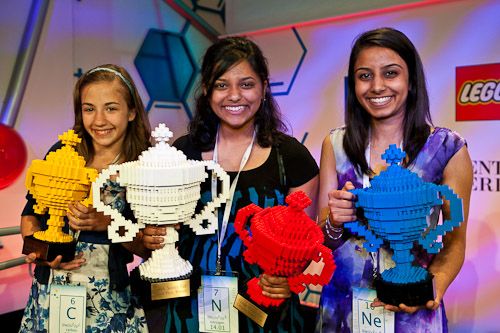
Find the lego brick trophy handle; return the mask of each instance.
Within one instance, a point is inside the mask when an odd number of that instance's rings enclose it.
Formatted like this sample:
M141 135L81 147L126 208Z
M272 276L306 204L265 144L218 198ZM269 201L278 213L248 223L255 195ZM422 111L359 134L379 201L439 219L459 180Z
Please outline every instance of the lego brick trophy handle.
M313 259L314 262L318 263L321 258L324 264L320 274L305 274L303 273L297 276L290 277L288 278L289 286L291 291L297 294L305 290L305 286L310 284L315 285L326 285L330 280L336 267L331 249L330 249L322 244L318 244L318 250L320 253L317 258Z
M245 259L251 263L255 263L254 259L251 262L249 256L248 258L249 249L251 249L252 242L252 238L249 232L245 227L247 223L251 218L254 215L263 209L253 203L249 205L240 209L235 219L234 226L235 232L239 235L243 242L243 244L248 248L245 251Z
M32 168L28 168L26 172L25 185L28 191L33 188L33 183L34 179L32 170L30 169Z
M436 185L437 191L439 191L441 197L445 197L450 203L450 219L444 220L442 224L436 226L434 229L430 230L424 238L419 240L419 243L430 253L437 254L443 245L442 242L436 242L437 237L440 235L444 235L460 225L463 220L463 212L462 199L457 196L452 189L445 185Z
M90 207L88 206L93 205L93 188L92 186L90 192L89 190L89 195L85 199L81 201L81 204L85 206L86 207ZM89 180L92 182L94 182L97 176L97 173L95 178ZM68 210L69 212L69 209Z
M363 245L367 251L374 252L378 250L383 243L383 239L377 237L371 230L367 228L368 227L360 222L361 221L356 220L356 221L344 223L343 227L348 229L362 237L365 237L366 241ZM355 189L353 190L348 191L354 194L354 195L358 195L360 189Z
M229 192L229 186L230 180L227 174L219 165L212 161L199 161L200 164L204 165L207 169L212 171L212 175L218 179L221 183L221 192L211 201L206 203L201 212L195 215L190 221L186 222L197 235L214 234L218 227L218 217L214 212L216 208L220 207L222 203L226 200ZM208 221L207 227L205 228L201 225L204 220Z
M105 205L101 200L100 191L102 186L110 179L111 175L117 174L120 169L120 165L112 165L107 169L102 170L92 187L92 191L94 207L105 214L111 216L111 223L108 227L108 237L113 243L122 242L131 242L140 229L145 226L141 223L133 223L132 221L128 220L117 210L108 205Z
M28 191L30 191L34 186L34 176L32 171L31 168L28 168L26 172L25 185ZM43 214L47 212L48 209L49 208L42 205L39 205L38 203L34 205L35 211L35 212L39 214Z

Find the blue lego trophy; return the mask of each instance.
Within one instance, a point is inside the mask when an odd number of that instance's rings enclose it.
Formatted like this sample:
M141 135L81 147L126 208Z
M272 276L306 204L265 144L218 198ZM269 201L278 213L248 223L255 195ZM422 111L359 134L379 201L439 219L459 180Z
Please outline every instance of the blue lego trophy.
M413 264L415 258L411 251L416 241L429 253L437 254L443 245L437 238L458 227L463 220L462 201L448 186L425 182L416 174L398 165L407 154L392 144L381 157L389 164L387 169L372 179L370 187L350 191L357 196L356 208L362 208L367 224L357 221L345 223L344 226L365 239L364 247L367 251L376 252L384 241L395 253L391 256L396 266L376 275L374 283L378 299L387 304L398 305L402 303L410 306L423 305L428 301L434 299L432 276L425 268ZM443 204L443 197L450 202L450 218L435 226L429 226L427 221L434 207Z

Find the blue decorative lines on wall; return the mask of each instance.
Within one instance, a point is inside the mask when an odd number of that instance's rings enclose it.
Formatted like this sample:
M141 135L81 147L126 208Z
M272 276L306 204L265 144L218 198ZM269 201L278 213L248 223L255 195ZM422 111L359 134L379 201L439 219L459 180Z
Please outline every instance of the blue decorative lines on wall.
M290 92L302 64L307 52L307 49L300 36L296 28L292 28L292 30L295 36L303 51L296 68L295 69L291 78L290 82L286 91L281 91L273 92L271 93L275 96L284 95L288 95ZM284 82L271 82L270 85L271 87L282 86L284 85Z

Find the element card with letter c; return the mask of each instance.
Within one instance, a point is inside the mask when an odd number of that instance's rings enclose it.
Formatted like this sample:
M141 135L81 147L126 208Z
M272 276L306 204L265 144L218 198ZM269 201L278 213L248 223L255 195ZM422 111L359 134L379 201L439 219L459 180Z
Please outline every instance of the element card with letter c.
M49 315L49 331L51 332L70 333L85 332L86 304L86 286L62 285L51 284Z

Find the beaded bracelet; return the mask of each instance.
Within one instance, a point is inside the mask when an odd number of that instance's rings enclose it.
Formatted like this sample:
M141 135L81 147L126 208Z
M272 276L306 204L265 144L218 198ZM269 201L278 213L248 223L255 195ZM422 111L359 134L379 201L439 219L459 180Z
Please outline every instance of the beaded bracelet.
M331 224L329 217L329 214L326 219L325 230L329 238L333 240L339 240L343 235L343 231L344 231L343 227L336 227ZM333 232L333 236L332 234Z

